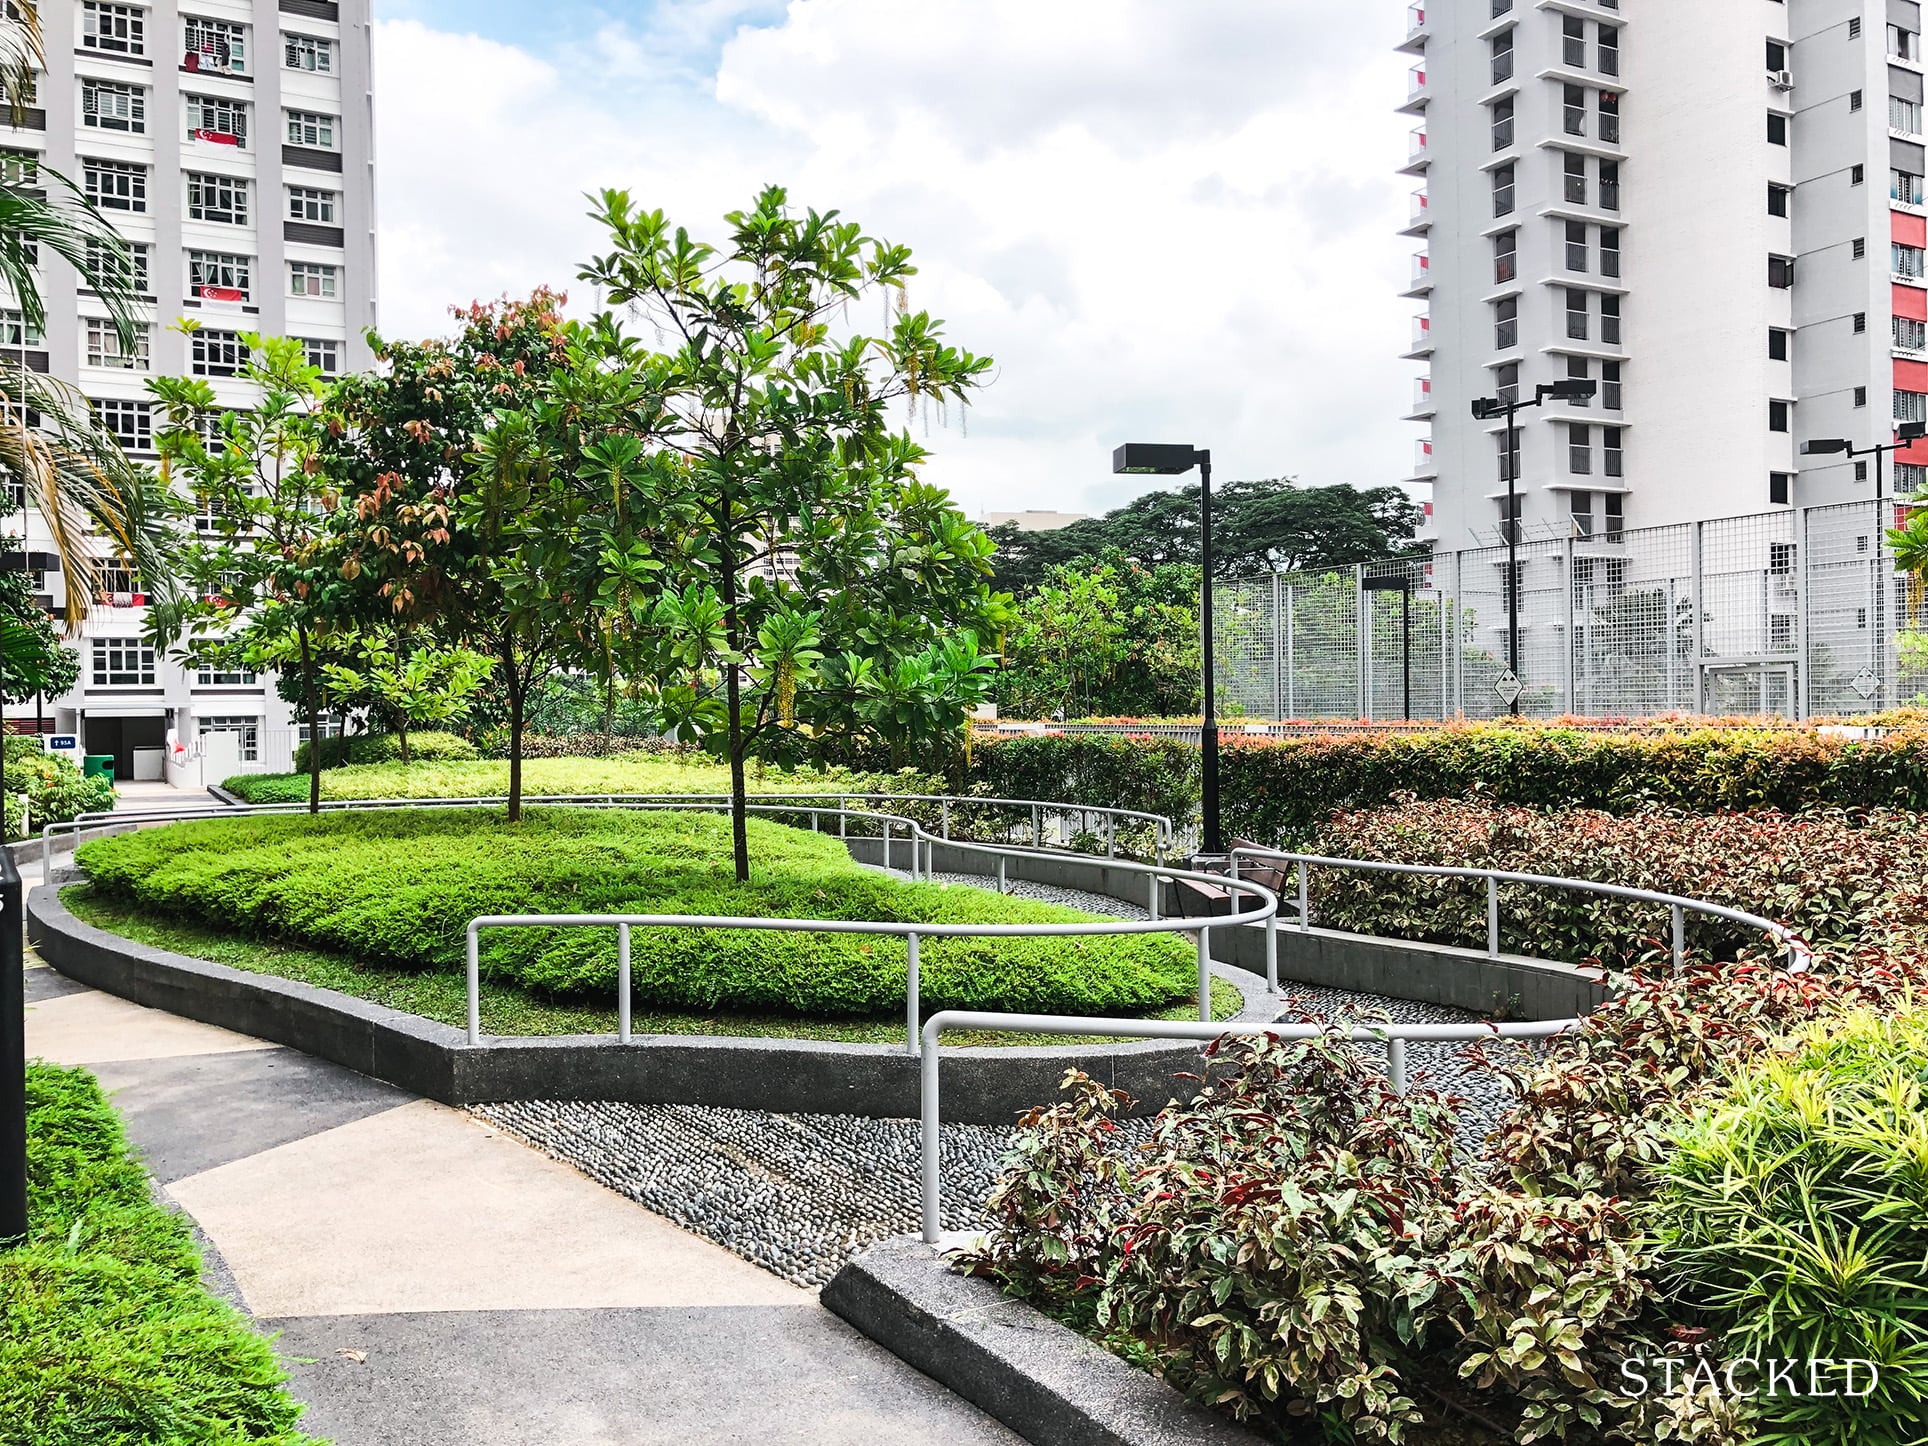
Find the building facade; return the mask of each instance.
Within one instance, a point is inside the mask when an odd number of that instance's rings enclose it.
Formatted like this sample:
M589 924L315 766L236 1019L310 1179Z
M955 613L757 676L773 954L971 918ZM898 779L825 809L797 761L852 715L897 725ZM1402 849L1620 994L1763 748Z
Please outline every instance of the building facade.
M1421 242L1408 295L1420 303L1409 357L1423 366L1410 419L1425 426L1412 483L1431 500L1428 536L1441 551L1484 548L1508 540L1573 542L1583 563L1609 569L1626 531L1836 504L1925 489L1928 444L1897 453L1878 480L1873 459L1803 453L1804 442L1842 438L1860 447L1893 441L1896 421L1928 419L1928 286L1920 5L1911 0L1424 0L1409 9L1406 49L1415 56L1405 109L1417 119L1407 171L1417 179L1408 234ZM1598 389L1587 403L1552 401L1519 413L1518 453L1509 451L1504 420L1474 417L1475 398L1534 400L1538 387L1574 377Z
M155 456L146 382L157 374L205 377L222 406L244 411L254 400L238 372L243 332L300 337L314 363L329 373L365 368L372 361L363 334L376 320L370 0L40 0L48 71L39 78L37 103L18 127L0 110L0 161L23 180L44 167L72 180L129 241L148 310L145 332L132 349L122 347L85 273L43 253L40 270L49 318L45 336L27 333L16 306L0 317L0 343L17 347L28 365L75 384L136 461ZM296 725L266 676L186 670L140 642L146 619L141 579L110 571L98 606L78 635L81 682L68 696L6 709L9 725L78 735L86 752L114 755L119 778L159 777L169 731L192 746L209 738L244 767L287 763ZM24 536L31 565L49 553L44 523L30 508L6 525ZM57 575L42 590L58 600Z

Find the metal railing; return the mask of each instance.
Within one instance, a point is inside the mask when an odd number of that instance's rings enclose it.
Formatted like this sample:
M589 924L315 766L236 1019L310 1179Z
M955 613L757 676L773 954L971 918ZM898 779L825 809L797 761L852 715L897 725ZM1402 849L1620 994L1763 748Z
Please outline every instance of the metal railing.
M1794 930L1767 918L1730 907L1683 896L1594 881L1481 868L1336 858L1253 847L1236 847L1230 853L1230 868L1235 875L1242 857L1292 863L1296 881L1298 928L1302 933L1311 930L1309 872L1314 866L1352 871L1485 880L1486 888L1487 958L1499 959L1501 934L1500 884L1520 884L1588 893L1668 907L1671 915L1673 964L1678 968L1686 963L1686 915L1691 912L1759 929L1788 953L1790 973L1803 973L1812 967L1812 951ZM1277 915L1266 921L1267 985L1277 994Z

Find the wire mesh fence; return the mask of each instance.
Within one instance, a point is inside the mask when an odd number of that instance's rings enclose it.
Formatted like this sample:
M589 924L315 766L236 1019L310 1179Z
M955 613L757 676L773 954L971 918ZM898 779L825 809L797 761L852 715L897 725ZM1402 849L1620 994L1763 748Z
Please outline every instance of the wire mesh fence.
M1531 716L1641 717L1668 712L1806 717L1864 713L1928 698L1928 655L1900 643L1922 620L1910 579L1896 571L1883 532L1905 520L1905 504L1865 501L1585 537L1548 539L1380 562L1322 573L1277 575L1218 584L1216 656L1221 710L1257 719L1396 719L1489 718L1512 711L1500 682L1511 671L1519 681L1518 712Z

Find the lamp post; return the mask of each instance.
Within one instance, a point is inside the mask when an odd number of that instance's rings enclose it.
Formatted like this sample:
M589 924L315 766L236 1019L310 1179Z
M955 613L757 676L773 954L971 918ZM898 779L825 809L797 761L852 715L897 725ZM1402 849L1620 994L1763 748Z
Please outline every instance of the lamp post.
M1131 443L1118 446L1113 455L1113 474L1177 476L1198 468L1201 478L1201 605L1203 716L1201 729L1203 842L1205 854L1223 852L1219 799L1219 738L1215 707L1214 626L1213 618L1211 452L1188 445Z
M1520 451L1517 411L1542 405L1548 400L1586 401L1595 395L1598 384L1588 379L1569 379L1550 384L1539 384L1531 401L1522 401L1516 391L1510 396L1474 399L1471 404L1472 415L1481 421L1504 415L1506 422L1506 473L1508 506L1505 524L1508 549L1508 669L1517 685L1519 678L1519 603L1520 583L1517 552L1520 523L1517 484ZM1520 694L1516 691L1509 705L1511 714L1518 716Z
M1368 593L1395 591L1401 596L1402 638L1403 716L1409 722L1412 717L1411 631L1410 603L1412 591L1412 579L1402 573L1397 575L1367 577L1362 580L1362 589Z
M1877 692L1874 702L1877 711L1886 706L1886 678L1885 597L1887 589L1882 569L1886 531L1882 514L1884 463L1889 454L1905 450L1928 437L1928 423L1910 422L1899 425L1892 443L1860 447L1845 439L1815 439L1803 443L1800 450L1803 455L1844 455L1851 459L1872 455L1875 459L1874 480L1875 521L1874 534L1875 595L1872 634L1873 671Z

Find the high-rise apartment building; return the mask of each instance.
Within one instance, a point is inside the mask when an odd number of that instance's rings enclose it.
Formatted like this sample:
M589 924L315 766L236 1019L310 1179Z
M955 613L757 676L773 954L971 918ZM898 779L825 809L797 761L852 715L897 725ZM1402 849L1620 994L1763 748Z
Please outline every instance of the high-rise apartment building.
M1505 538L1508 466L1515 466L1521 539L1572 538L1608 546L1623 530L1872 497L1872 461L1801 453L1804 440L1845 438L1860 446L1892 441L1895 421L1928 419L1928 241L1920 4L1903 0L1424 0L1410 7L1405 49L1415 54L1405 109L1417 119L1407 171L1417 179L1408 234L1422 242L1408 295L1420 302L1410 357L1425 365L1411 419L1428 425L1413 481L1432 485L1430 537L1441 550L1490 545ZM1554 401L1520 413L1519 456L1508 458L1504 422L1471 415L1476 397L1535 398L1538 386L1584 377L1598 388L1588 403ZM1928 444L1895 456L1889 491L1927 490Z
M73 180L129 241L148 309L147 326L132 348L123 348L85 275L50 254L38 262L49 319L45 335L28 334L12 301L0 302L0 344L19 350L27 365L76 384L135 460L153 459L153 425L144 384L156 374L205 377L222 406L245 410L254 400L237 376L243 332L300 337L314 363L329 373L366 367L371 359L362 333L376 321L370 0L39 0L47 62L34 107L19 126L0 108L0 163L23 179L48 168ZM41 713L58 732L78 734L87 753L115 754L120 777L158 776L169 729L190 741L214 731L243 764L262 764L272 737L285 755L296 724L267 676L183 669L143 644L144 595L140 578L110 574L99 606L79 637L80 684L66 697L6 709L15 727ZM30 565L47 559L46 526L31 508L7 525L24 532ZM175 327L182 317L199 323L190 336ZM42 590L57 603L57 576Z

